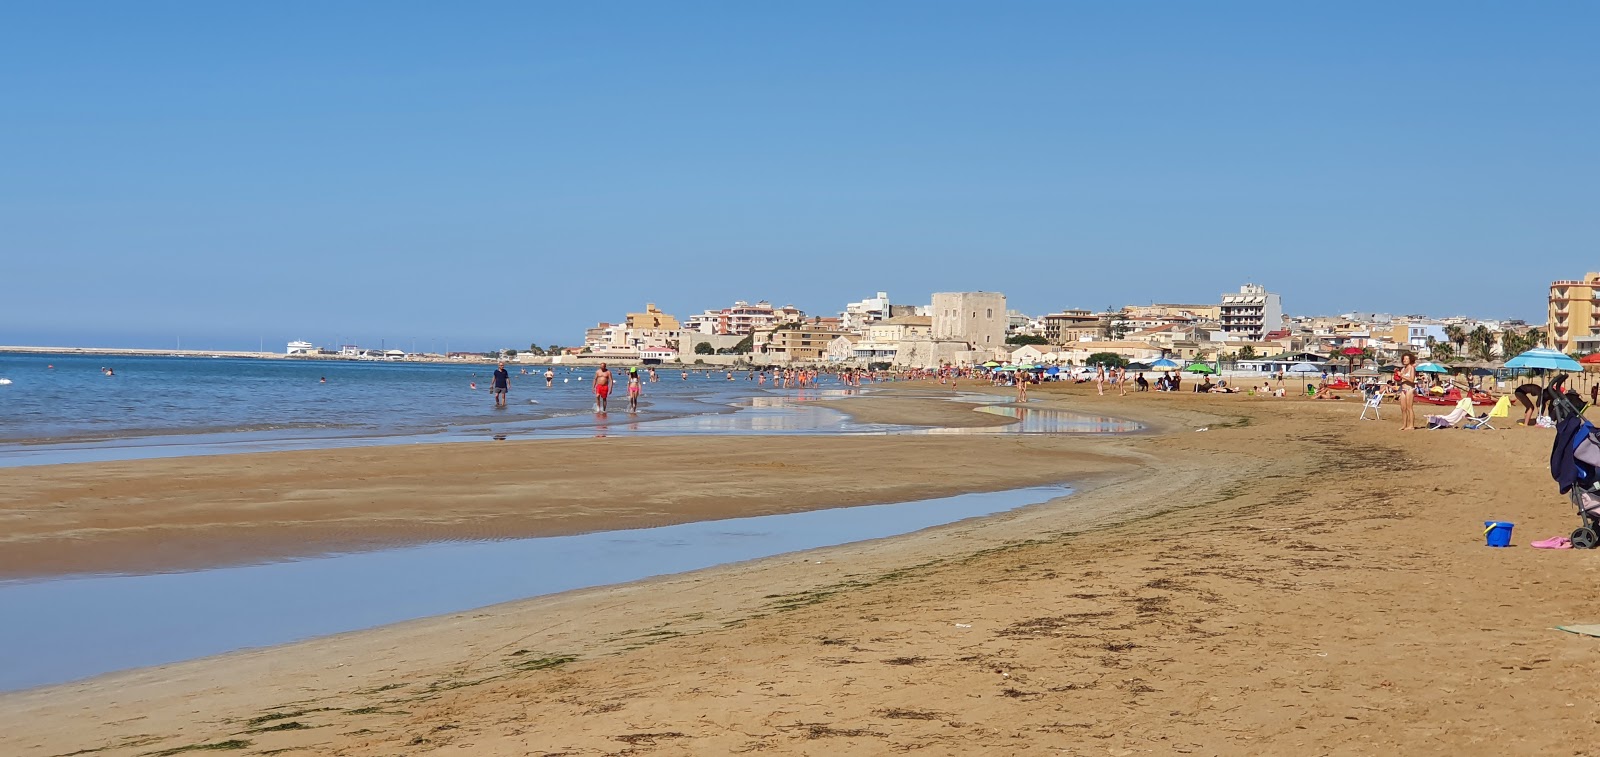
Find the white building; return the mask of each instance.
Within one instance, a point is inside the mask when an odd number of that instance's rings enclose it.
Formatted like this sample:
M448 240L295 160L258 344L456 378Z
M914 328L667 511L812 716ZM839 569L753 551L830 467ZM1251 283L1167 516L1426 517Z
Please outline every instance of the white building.
M875 297L852 303L848 303L845 310L840 314L841 328L850 331L859 332L872 323L890 318L892 314L888 293L879 291Z
M1221 297L1219 319L1222 330L1228 339L1259 341L1267 333L1282 329L1284 325L1281 297L1277 294L1267 292L1263 286L1248 283L1240 287L1238 294L1224 293Z

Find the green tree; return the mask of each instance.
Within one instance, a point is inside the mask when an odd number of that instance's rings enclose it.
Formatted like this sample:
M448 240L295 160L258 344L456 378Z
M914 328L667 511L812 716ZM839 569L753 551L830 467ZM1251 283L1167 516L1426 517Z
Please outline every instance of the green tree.
M1431 359L1437 362L1449 362L1454 360L1456 356L1453 345L1449 341L1440 342L1429 336L1428 341Z
M1128 331L1127 323L1122 310L1113 310L1109 305L1101 319L1100 329L1103 338L1113 341L1122 339Z
M1128 362L1123 356L1110 352L1098 352L1090 355L1085 361L1085 365L1092 366L1103 365L1109 368L1121 367L1126 366Z
M1479 325L1467 335L1468 348L1471 356L1476 359L1486 361L1492 359L1495 343L1494 335L1483 325Z
M1467 343L1468 337L1467 332L1459 325L1452 324L1444 326L1443 330L1449 343L1458 350Z
M508 359L515 359L519 353L517 349L508 349L504 351L504 356Z
M742 340L735 344L732 350L735 354L748 354L753 351L753 334L743 338Z
M1250 345L1243 345L1237 353L1237 358L1240 360L1248 360L1257 358L1257 353L1254 347Z
M694 353L698 355L706 355L715 354L716 351L709 342L699 342L695 344Z
M1010 336L1006 338L1006 344L1013 346L1034 345L1045 345L1049 344L1049 340L1042 336L1018 334Z

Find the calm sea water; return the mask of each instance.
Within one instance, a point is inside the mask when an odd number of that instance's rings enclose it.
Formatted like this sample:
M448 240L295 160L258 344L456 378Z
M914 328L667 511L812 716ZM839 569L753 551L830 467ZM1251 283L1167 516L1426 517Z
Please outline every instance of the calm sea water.
M4 354L0 356L0 377L12 381L0 387L0 445L167 438L177 435L264 439L434 434L464 427L511 426L533 422L546 426L595 424L590 369L558 367L554 387L544 387L543 367L508 365L513 377L508 407L497 410L487 389L493 365L464 365L173 357L125 357ZM678 370L662 370L657 384L646 384L638 421L729 411L742 400L766 393L736 372L736 381L726 381L724 373L692 373L686 382ZM611 418L626 417L626 391L620 388L611 397ZM100 368L111 367L115 375L106 377Z

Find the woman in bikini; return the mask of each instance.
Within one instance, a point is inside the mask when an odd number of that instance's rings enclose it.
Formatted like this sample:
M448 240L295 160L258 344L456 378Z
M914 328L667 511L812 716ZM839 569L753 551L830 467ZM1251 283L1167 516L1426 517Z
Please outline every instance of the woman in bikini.
M1401 412L1402 430L1415 430L1414 405L1415 391L1417 374L1415 353L1408 353L1402 355L1400 368L1396 371L1394 377L1400 388L1399 400Z

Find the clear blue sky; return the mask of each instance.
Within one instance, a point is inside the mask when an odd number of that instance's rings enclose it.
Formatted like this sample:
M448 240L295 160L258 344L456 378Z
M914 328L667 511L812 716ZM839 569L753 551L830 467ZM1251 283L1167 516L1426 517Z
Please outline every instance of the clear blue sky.
M576 341L583 327L652 301L681 316L738 299L770 299L826 314L881 289L912 303L938 290L1000 289L1023 311L1175 300L1207 302L1251 279L1282 293L1292 314L1371 310L1542 319L1547 282L1600 268L1600 4L1586 3L916 2L355 3L56 2L0 4L0 343L51 343L252 348L297 337L479 348Z

